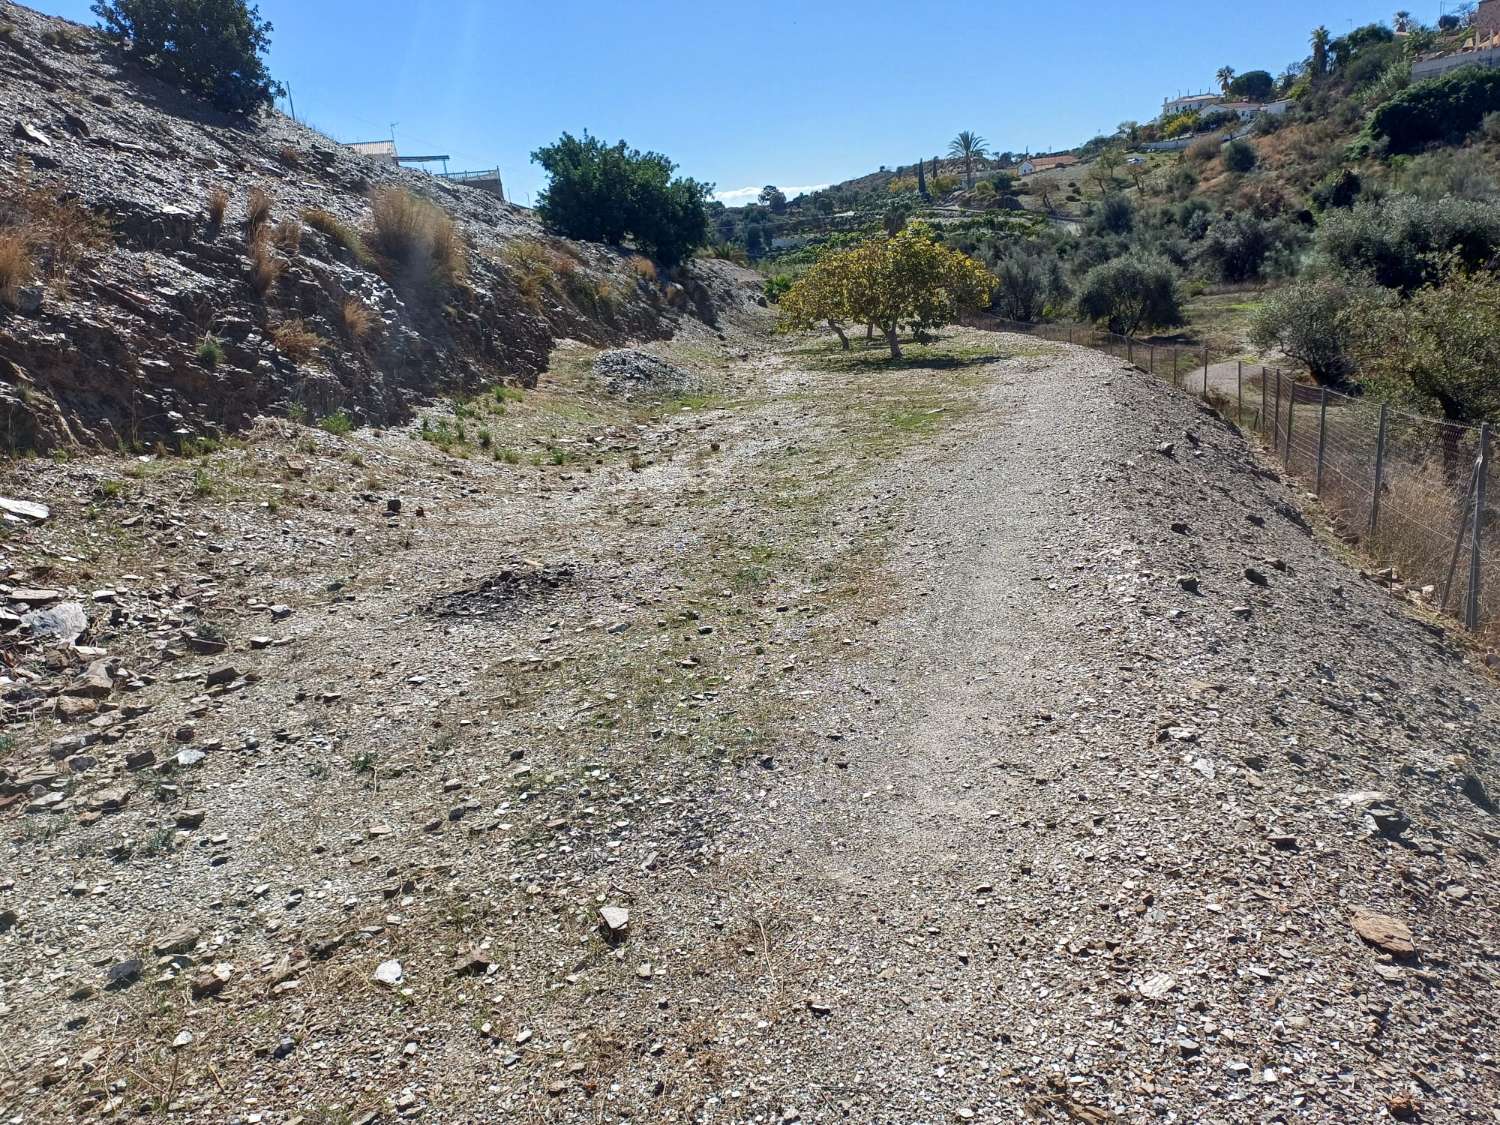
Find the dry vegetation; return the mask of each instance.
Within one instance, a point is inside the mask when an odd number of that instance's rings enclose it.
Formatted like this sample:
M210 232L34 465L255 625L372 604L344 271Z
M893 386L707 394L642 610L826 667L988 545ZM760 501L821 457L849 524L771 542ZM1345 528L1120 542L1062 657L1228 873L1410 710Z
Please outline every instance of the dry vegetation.
M366 240L369 250L386 264L388 272L400 275L409 281L451 285L465 275L466 255L462 237L450 215L439 206L404 189L386 186L375 193L372 200L371 225Z
M286 267L285 263L276 253L266 237L258 237L251 242L249 249L251 285L259 296L264 297L275 287Z
M0 199L0 238L3 242L0 289L9 289L12 299L16 287L38 276L56 291L65 291L69 279L87 254L104 249L112 242L109 223L76 200L62 196L54 187L32 181L29 169L23 167L8 196Z
M342 303L340 310L342 326L348 339L356 345L362 342L370 333L376 321L375 313L362 301L358 297L348 296Z
M349 252L356 262L368 267L373 265L373 257L358 233L351 227L326 210L316 208L305 210L301 216L306 224Z
M282 252L289 256L295 256L300 250L303 229L301 223L294 219L287 219L276 225L272 237L273 242Z
M224 223L230 198L229 192L220 185L211 190L207 198L207 211L210 223L216 229L221 228Z
M0 234L0 303L14 307L18 288L30 280L34 271L25 239L18 233Z
M326 345L326 341L319 335L309 330L301 318L293 318L272 328L272 337L278 349L289 359L295 363L302 364L310 360Z
M263 188L255 187L250 190L247 201L247 229L252 239L270 220L273 204L271 197Z

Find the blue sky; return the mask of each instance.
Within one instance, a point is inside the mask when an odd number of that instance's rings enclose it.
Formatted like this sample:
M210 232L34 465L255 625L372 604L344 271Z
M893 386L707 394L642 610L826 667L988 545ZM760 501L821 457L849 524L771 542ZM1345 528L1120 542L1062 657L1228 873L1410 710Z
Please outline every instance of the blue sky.
M271 70L291 85L298 115L343 141L395 136L402 153L450 153L452 170L500 166L512 198L527 203L544 181L528 155L568 129L667 153L691 176L716 183L722 193L774 182L786 189L819 185L940 153L957 130L975 129L999 149L1043 151L1075 145L1128 119L1150 120L1166 96L1209 89L1219 66L1279 71L1307 53L1308 33L1320 22L1339 35L1354 25L1389 18L1399 4L1343 0L1262 0L1232 4L1187 0L1058 0L1024 3L1013 0L831 0L769 5L678 0L505 0L260 0L261 13L274 24ZM40 10L90 23L89 0L32 0ZM1436 5L1407 4L1426 23L1437 20Z

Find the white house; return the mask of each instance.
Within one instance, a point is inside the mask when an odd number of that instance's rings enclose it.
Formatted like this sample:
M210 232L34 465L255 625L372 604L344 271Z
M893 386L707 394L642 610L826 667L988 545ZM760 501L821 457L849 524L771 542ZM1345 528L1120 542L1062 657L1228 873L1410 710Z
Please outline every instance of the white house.
M1023 177L1050 170L1072 166L1079 163L1078 157L1070 153L1056 156L1029 158L1020 165L1020 172Z
M1219 105L1224 99L1216 94L1201 94L1184 96L1164 101L1161 120L1183 112L1205 112Z

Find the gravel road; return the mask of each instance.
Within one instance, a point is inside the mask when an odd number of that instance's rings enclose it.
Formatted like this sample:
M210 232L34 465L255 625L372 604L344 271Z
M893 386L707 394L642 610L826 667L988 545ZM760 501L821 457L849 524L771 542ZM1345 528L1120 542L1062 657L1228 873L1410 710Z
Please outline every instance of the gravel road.
M80 591L107 581L130 606L128 563L228 631L229 656L161 655L159 629L86 637L132 665L131 710L81 773L3 810L9 878L0 878L0 1021L9 1044L0 1092L15 1122L140 1113L180 1121L873 1122L1498 1120L1495 757L1500 718L1492 685L1459 641L1350 566L1233 429L1152 378L1084 349L963 330L893 371L800 343L661 346L663 358L700 371L714 395L629 425L601 399L567 403L589 458L532 465L442 459L408 434L317 436L303 470L331 502L274 512L152 483L106 521L146 508L178 539L153 562L99 534L64 561L82 515L59 499L111 470L100 462L37 468L55 519L6 546L10 579ZM48 711L33 714L5 765L14 779L75 727ZM145 784L125 759L142 747L206 746L190 769ZM398 512L358 499L371 477L405 496ZM274 444L221 455L218 471L274 454ZM97 799L106 784L134 794L121 808ZM490 421L498 442L529 406ZM207 674L232 658L236 679Z

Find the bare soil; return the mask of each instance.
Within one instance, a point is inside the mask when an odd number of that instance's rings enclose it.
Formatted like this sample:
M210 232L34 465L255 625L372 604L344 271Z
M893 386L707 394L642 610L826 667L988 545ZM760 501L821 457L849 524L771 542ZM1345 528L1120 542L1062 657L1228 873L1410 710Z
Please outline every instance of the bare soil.
M202 457L21 462L0 492L53 506L46 523L5 524L2 595L77 601L91 618L77 649L50 649L4 622L6 747L0 758L0 1102L11 1122L127 1117L180 1121L870 1122L1498 1120L1495 763L1500 718L1493 687L1458 641L1341 560L1234 429L1170 388L1103 355L1022 337L957 330L893 368L877 351L704 333L650 349L701 378L701 394L622 397L594 379L591 347L565 345L537 386L432 408L406 428L336 435L277 421Z

